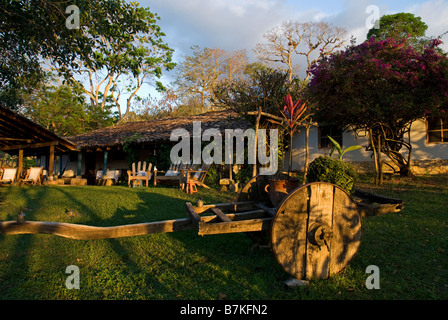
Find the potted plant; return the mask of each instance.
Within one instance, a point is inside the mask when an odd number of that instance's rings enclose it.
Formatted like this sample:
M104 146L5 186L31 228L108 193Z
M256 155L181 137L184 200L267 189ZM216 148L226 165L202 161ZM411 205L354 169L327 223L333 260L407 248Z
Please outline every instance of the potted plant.
M270 180L269 184L266 188L266 190L269 194L270 199L274 206L277 206L285 196L299 185L299 180L291 178L290 174L292 163L292 156L293 136L298 126L307 117L303 117L306 110L306 102L302 103L301 99L297 100L295 104L290 94L285 97L285 106L280 110L286 122L288 129L290 138L289 147L289 156L288 177L285 179L274 179Z

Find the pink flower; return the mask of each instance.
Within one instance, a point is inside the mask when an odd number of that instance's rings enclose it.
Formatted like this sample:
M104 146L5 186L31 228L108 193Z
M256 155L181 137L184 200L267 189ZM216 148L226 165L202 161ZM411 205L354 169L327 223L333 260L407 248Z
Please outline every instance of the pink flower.
M434 39L430 42L429 46L430 48L434 48L438 46L443 43L440 39Z

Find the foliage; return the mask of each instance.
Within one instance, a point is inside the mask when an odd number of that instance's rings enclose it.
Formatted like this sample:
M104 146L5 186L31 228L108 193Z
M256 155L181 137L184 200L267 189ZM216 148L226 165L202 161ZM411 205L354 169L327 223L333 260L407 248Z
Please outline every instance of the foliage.
M157 24L159 17L147 8L140 7L137 2L128 2L121 0L112 0L94 7L83 15L83 22L86 26L84 33L92 38L93 46L93 60L81 58L79 64L64 70L72 75L70 79L81 85L88 96L92 104L104 110L107 99L111 98L118 111L120 118L126 117L130 110L131 103L144 84L152 84L159 92L166 89L159 80L164 70L169 71L176 66L172 59L173 50L162 40L165 35ZM126 106L122 108L120 100L126 96ZM86 76L90 77L88 84L83 80ZM99 93L102 93L102 99L99 99ZM98 24L98 19L104 22Z
M89 105L85 103L85 98L79 90L67 84L54 83L51 77L47 77L47 83L40 83L34 89L29 92L22 91L24 106L18 109L24 114L33 120L56 134L63 136L72 136L87 132L112 124L113 120L109 111L100 112Z
M343 51L323 58L310 69L312 79L309 85L309 98L316 107L315 118L318 122L356 130L364 130L371 133L374 147L383 152L401 168L403 174L408 173L408 164L400 152L401 148L407 145L403 138L413 121L429 115L436 116L444 113L447 107L448 87L448 62L447 57L436 52L435 48L440 44L440 40L434 40L422 53L418 52L411 46L407 45L407 39L390 39L377 41L373 38L357 46L352 46ZM379 140L381 147L377 148Z
M340 187L346 191L350 194L354 191L355 182L357 175L353 167L350 163L344 161L333 159L329 157L324 156L320 156L311 162L309 166L309 170L306 179L308 183L313 182L325 182L332 183Z
M247 182L252 178L251 171L250 167L245 165L246 166L242 166L239 171L235 174L235 178L238 183L240 183L241 187L244 187Z
M258 128L271 129L278 129L280 146L284 145L282 140L285 139L283 119L280 107L285 96L289 94L298 95L301 89L301 83L295 76L290 84L288 74L259 64L253 64L247 67L248 77L244 79L223 82L219 84L215 90L216 104L234 111L254 124L255 130ZM283 149L278 151L283 155Z
M137 140L141 138L141 134L137 133L135 133L135 134L129 137L124 138L123 141L123 151L127 154L128 164L128 168L131 169L133 163L137 162L139 160L141 152L141 148L140 146L136 144Z
M31 88L44 79L45 75L42 68L41 59L47 59L55 65L65 66L71 63L82 51L85 57L91 57L91 40L88 36L84 36L79 29L68 29L65 25L66 16L65 9L73 1L63 1L49 0L45 1L35 0L28 1L2 1L0 8L0 15L2 19L0 26L0 100L12 108L16 108L22 103L21 95L24 88ZM92 2L88 0L79 0L77 5L90 9L92 3L97 3L100 7L106 0Z
M209 186L211 187L215 187L219 185L219 177L217 164L213 163L212 163L204 179L204 183Z
M0 8L2 19L0 26L0 55L1 59L0 76L0 95L12 108L22 103L20 95L23 88L31 88L44 79L43 65L41 61L45 59L47 66L54 68L67 80L76 81L72 76L76 73L89 76L89 83L85 93L91 93L90 101L100 107L101 111L105 111L105 101L110 98L110 92L126 91L129 95L128 100L133 98L145 80L161 77L163 68L170 70L175 66L171 61L173 51L162 40L164 34L156 23L159 18L148 9L139 7L138 3L121 0L79 0L74 3L79 7L80 28L67 28L66 23L69 17L66 13L67 6L75 4L71 1L39 0L29 1L6 1ZM100 90L94 90L94 79L101 77L100 72L105 72L106 76L100 83L106 84L102 89L102 102L98 103ZM118 89L118 80L123 77L130 81L122 88ZM158 89L164 87L157 80L155 85ZM81 85L83 79L78 79Z
M281 117L279 106L288 92L289 83L287 74L273 69L255 66L249 67L250 73L249 78L231 81L226 81L219 84L215 90L216 104L219 106L226 107L242 115L246 115L251 111L255 111L261 108L263 112L267 112Z
M310 71L312 78L309 86L313 99L318 105L316 112L316 120L328 122L332 119L334 124L339 124L345 127L351 125L361 128L367 128L377 122L394 124L411 122L426 115L443 112L448 94L448 81L445 77L447 70L447 57L435 53L434 48L428 47L423 54L418 53L411 47L405 47L406 40L399 40L389 39L381 41L370 40L358 46L350 47L345 51L320 60Z
M351 146L347 148L344 151L338 142L329 136L328 137L331 142L332 142L333 146L329 156L331 158L335 150L336 151L337 151L339 155L339 160L342 160L343 155L347 152L354 151L363 148L362 146L358 145Z
M302 104L301 103L301 99L297 100L297 101L294 105L292 98L290 94L288 94L285 98L285 102L286 104L281 111L283 116L285 119L289 128L291 135L300 123L301 118L304 114L306 110L306 102Z
M156 146L157 150L155 155L150 157L148 161L153 164L153 169L155 166L159 170L168 170L169 167L171 163L170 157L170 153L172 146L171 144L161 144Z
M422 21L420 17L417 17L410 13L396 13L398 14L385 15L380 18L379 23L379 28L374 28L370 29L367 35L367 39L374 37L378 40L385 40L389 38L401 39L402 38L411 38L415 41L424 36L428 26Z

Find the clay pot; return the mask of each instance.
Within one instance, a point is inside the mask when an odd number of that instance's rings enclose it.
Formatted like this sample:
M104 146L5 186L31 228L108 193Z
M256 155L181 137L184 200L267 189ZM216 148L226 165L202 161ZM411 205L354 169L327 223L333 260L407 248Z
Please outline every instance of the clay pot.
M293 190L299 186L299 181L295 179L271 179L268 185L266 185L265 190L268 194L272 204L277 207L284 198Z

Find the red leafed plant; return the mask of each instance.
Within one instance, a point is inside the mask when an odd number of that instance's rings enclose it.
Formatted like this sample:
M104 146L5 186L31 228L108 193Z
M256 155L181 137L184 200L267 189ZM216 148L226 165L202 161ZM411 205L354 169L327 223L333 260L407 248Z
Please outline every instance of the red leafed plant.
M302 103L300 98L295 104L290 94L288 94L285 98L286 105L280 110L282 114L286 121L289 128L290 139L289 154L289 166L288 171L290 171L292 163L292 154L293 136L297 126L306 118L302 118L306 111L306 102Z
M292 98L290 94L288 94L285 98L285 102L286 104L283 109L281 111L290 129L290 134L292 135L297 126L300 122L302 115L305 113L306 109L306 103L301 104L301 99L297 100L297 101L294 105Z

